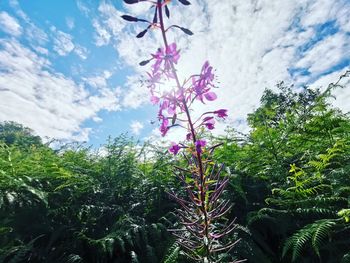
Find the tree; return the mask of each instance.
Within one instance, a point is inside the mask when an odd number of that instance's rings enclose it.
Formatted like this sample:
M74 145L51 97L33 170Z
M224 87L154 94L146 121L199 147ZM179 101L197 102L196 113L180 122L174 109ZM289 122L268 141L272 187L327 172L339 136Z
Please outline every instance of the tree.
M2 123L0 123L0 141L2 141L6 144L9 145L16 144L20 146L25 148L31 145L39 146L43 144L40 137L33 134L33 132L31 129L27 128L20 124L10 121L6 121Z

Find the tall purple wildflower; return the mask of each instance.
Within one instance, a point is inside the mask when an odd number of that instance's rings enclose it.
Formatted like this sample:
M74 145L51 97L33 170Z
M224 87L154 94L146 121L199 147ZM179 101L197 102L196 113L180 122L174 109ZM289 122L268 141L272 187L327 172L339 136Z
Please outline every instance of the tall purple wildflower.
M177 241L187 256L199 262L218 262L218 256L222 253L230 251L239 240L230 241L229 235L236 227L234 220L230 222L223 218L231 208L230 202L221 198L229 179L220 175L224 166L216 163L212 157L212 153L218 145L210 146L202 136L200 130L205 129L212 131L215 127L215 119L223 119L227 117L227 109L221 109L203 113L198 119L194 120L190 109L196 103L206 103L217 100L214 70L209 62L205 61L199 73L188 77L184 80L180 80L175 67L180 62L180 51L175 43L169 43L167 33L172 29L179 29L189 35L194 35L189 29L176 25L170 25L165 29L164 14L170 19L170 11L168 6L169 0L123 0L128 4L135 4L139 2L149 2L154 8L153 20L149 21L126 15L122 16L125 20L132 22L142 22L147 25L146 29L139 33L136 37L141 38L147 33L150 28L158 28L162 36L163 42L163 47L158 47L154 53L150 55L150 59L140 62L141 67L151 62L150 70L147 74L152 103L159 105L158 118L160 122L160 133L164 137L175 125L186 129L185 144L173 142L169 149L170 153L176 155L182 151L188 163L186 168L176 167L175 173L182 182L187 192L187 198L181 197L176 192L169 192L170 196L178 202L181 207L177 212L181 227L169 230L177 237ZM170 91L164 92L160 87L164 81L170 82L177 88ZM189 0L178 0L178 2L186 6L190 5Z

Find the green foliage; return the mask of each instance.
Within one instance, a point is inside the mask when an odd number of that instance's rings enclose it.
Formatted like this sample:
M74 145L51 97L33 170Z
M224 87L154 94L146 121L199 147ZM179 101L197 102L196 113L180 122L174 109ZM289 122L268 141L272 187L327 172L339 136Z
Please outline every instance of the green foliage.
M24 148L28 147L33 145L38 146L42 145L41 138L38 136L33 135L31 130L30 129L23 126L14 122L3 122L5 123L0 123L0 142L2 142L8 145L10 145L15 144Z
M324 262L339 262L350 246L349 236L348 214L350 195L349 187L350 183L350 121L349 116L330 106L331 93L338 84L330 86L323 92L306 88L300 92L295 92L292 87L287 87L281 82L278 94L268 89L263 96L260 107L253 113L249 115L248 120L251 130L248 136L231 131L224 137L215 139L224 145L216 154L217 158L225 161L231 177L231 197L235 205L234 213L240 222L247 225L252 235L249 247L259 246L251 251L249 262L259 262L259 248L269 262L291 262L294 254L297 262L319 262L319 257ZM244 251L237 251L239 258L243 258ZM242 243L249 241L249 237L244 235ZM326 238L326 233L333 239ZM335 222L335 227L329 227Z
M343 218L346 223L349 223L350 221L350 209L344 209L340 210L337 214L339 216Z
M287 180L286 189L276 188L272 189L272 193L273 197L266 198L266 203L272 207L260 209L258 213L251 217L249 221L249 225L253 226L259 221L264 219L279 224L287 224L284 220L288 217L292 217L295 221L294 228L292 222L288 222L291 229L287 228L281 230L281 234L286 235L300 224L305 226L297 231L290 237L284 241L282 256L285 257L288 251L292 251L291 262L299 261L303 251L309 246L318 257L322 258L320 248L326 241L330 242L328 237L332 236L333 240L333 245L338 238L342 239L342 235L349 232L348 226L343 222L347 223L348 215L348 209L341 209L349 206L349 195L345 197L340 195L338 190L343 181L339 181L337 177L330 178L330 175L341 163L336 162L338 157L342 157L346 144L341 140L335 143L333 147L327 149L325 154L318 154L317 160L307 162L305 170L292 164L289 172L293 175L287 176ZM332 244L323 250L330 250L335 249ZM336 219L337 215L345 220ZM326 219L316 220L319 218L324 218ZM331 170L326 169L332 166ZM310 221L315 220L312 224Z
M163 261L163 263L177 263L178 261L180 250L180 249L179 245L175 242L173 245L168 248L168 251Z
M0 222L1 227L0 248L1 262L21 262L29 257L33 262L111 262L118 259L118 262L128 262L132 260L140 262L156 262L164 256L167 242L162 243L158 241L170 239L165 226L158 221L174 208L165 192L165 185L144 173L138 158L140 153L130 139L123 135L110 141L105 147L107 153L103 156L94 153L89 148L69 146L57 151L52 150L45 145L21 145L14 143L8 144L4 143L0 144ZM154 167L149 165L147 173L153 174ZM163 179L171 185L172 179Z
M289 250L292 250L292 261L295 262L301 255L303 250L307 243L311 243L312 247L316 254L320 257L320 248L325 239L330 236L332 229L336 224L337 222L326 219L324 220L319 220L311 224L306 226L300 230L297 231L294 235L287 239L283 248L282 256L284 257Z
M173 212L177 205L167 195L167 190L185 191L174 178L171 166L174 162L165 149L146 143L141 147L125 135L109 140L99 153L89 147L73 144L54 150L42 143L41 139L19 124L6 122L0 125L0 262L75 262L168 263L172 262L193 263L181 250L167 230L178 226ZM226 163L225 174L231 179L223 196L235 204L227 219L232 220L236 217L237 229L226 237L228 242L242 238L230 253L223 255L220 262L230 262L236 258L245 258L252 263L298 262L305 263L316 262L339 263L350 262L349 250L350 242L350 117L329 105L333 85L323 92L307 88L299 92L280 83L278 93L268 89L262 97L261 106L249 116L250 133L245 135L228 128L226 136L213 139L213 143L222 143L214 155L217 161Z

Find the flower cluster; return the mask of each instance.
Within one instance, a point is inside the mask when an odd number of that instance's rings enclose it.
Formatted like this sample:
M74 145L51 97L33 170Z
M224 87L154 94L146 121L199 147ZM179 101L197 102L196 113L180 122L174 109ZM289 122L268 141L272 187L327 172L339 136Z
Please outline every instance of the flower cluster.
M163 48L159 48L155 54L152 54L153 65L151 67L151 72L148 72L148 87L151 94L150 101L154 104L159 104L158 118L161 124L159 129L162 136L166 135L170 128L176 126L185 127L188 131L187 140L193 140L193 136L191 130L191 125L184 126L182 121L177 120L178 115L184 115L188 109L188 106L193 104L197 100L204 104L207 101L213 101L217 98L216 93L211 90L215 87L214 82L215 78L212 67L207 60L202 67L200 74L190 76L178 89L163 91L161 88L162 84L161 80L171 80L178 81L175 73L174 64L177 64L180 58L180 53L175 43L173 43ZM194 128L205 127L209 130L215 129L215 118L224 118L228 116L226 109L220 109L216 111L204 113L196 123L191 123ZM168 151L176 155L182 147L172 144ZM197 149L201 149L197 145L197 141L193 141Z
M176 47L176 43L172 43L172 44L168 46L167 46L164 51L164 48L159 48L155 54L152 54L153 59L155 59L155 62L151 69L153 69L152 74L154 75L160 72L164 73L168 78L174 78L174 76L171 69L172 69L172 63L178 64L177 63L180 57L179 52ZM163 64L163 68L161 67Z
M192 87L193 91L196 96L197 99L204 103L204 98L208 100L208 101L212 101L216 99L217 97L215 93L211 91L210 91L213 86L214 88L213 82L214 78L214 74L212 72L212 67L210 66L208 61L206 61L203 66L201 72L199 76L193 76L192 79Z

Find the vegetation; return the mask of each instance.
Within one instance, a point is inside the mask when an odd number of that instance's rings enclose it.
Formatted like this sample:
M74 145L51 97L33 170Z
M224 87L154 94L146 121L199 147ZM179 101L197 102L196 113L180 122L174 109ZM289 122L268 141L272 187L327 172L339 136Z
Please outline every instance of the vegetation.
M178 204L166 193L170 191L182 192L181 187L171 168L175 161L165 151L149 144L140 147L125 135L109 140L103 148L103 154L95 152L90 148L79 145L68 145L59 149L52 149L27 129L18 124L6 122L0 125L0 262L190 262L167 229L176 227L178 223L173 213ZM225 216L239 224L227 237L229 242L241 238L240 242L226 255L219 262L227 262L235 258L246 258L248 262L270 263L279 262L325 262L329 263L350 262L350 117L330 105L333 85L323 92L307 88L297 92L281 83L278 92L266 90L261 100L261 106L249 116L248 123L251 129L248 135L240 134L229 128L225 136L212 139L214 143L224 143L215 151L215 159L226 164L223 174L229 178L229 183L223 195L234 204L232 211Z

